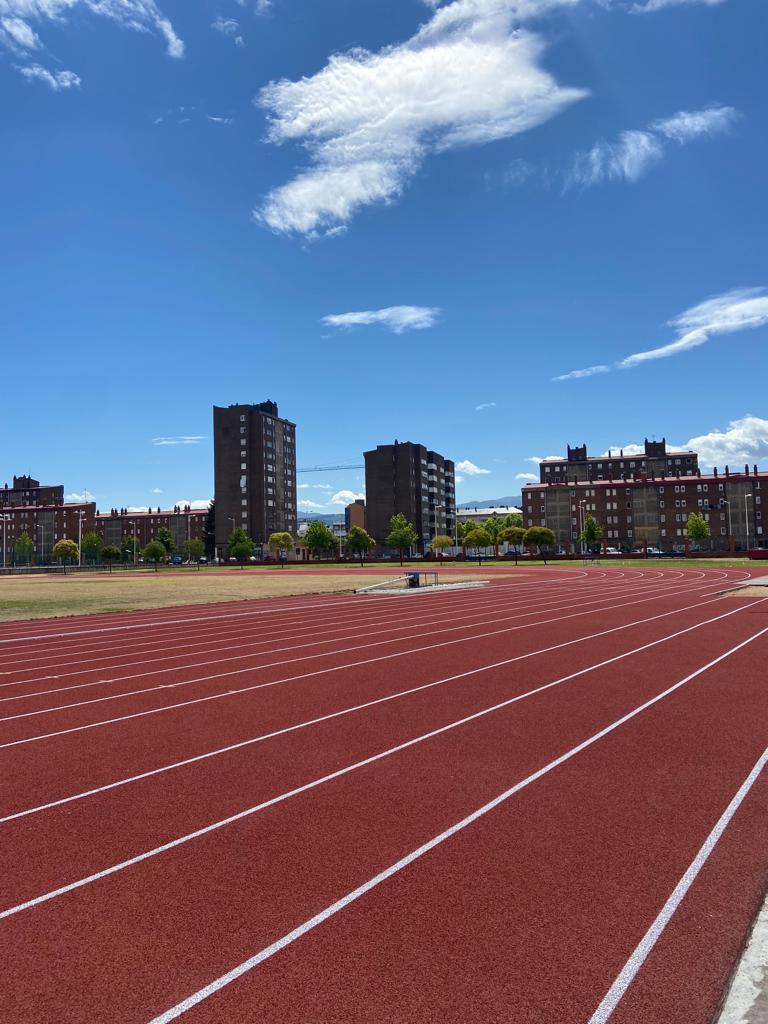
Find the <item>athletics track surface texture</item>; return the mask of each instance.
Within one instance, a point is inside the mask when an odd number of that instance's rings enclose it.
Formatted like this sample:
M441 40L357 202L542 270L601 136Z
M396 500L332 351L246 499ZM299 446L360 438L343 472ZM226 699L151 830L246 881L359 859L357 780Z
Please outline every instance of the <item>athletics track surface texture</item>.
M0 770L2 774L0 908L4 981L0 1019L11 1022L334 1022L503 1022L511 1024L709 1024L768 879L768 710L764 668L768 650L768 598L724 600L717 593L750 570L583 569L554 567L498 576L484 591L437 593L425 599L325 595L0 626Z

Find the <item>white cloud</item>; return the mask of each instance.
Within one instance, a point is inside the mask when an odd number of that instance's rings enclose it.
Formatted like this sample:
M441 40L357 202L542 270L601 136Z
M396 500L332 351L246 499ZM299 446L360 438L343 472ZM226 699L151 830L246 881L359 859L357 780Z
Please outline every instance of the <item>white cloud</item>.
M192 500L186 499L180 499L173 504L182 508L188 505L192 510L207 509L208 508L213 498L207 499L196 499Z
M404 305L383 308L378 310L371 310L329 315L323 317L320 322L327 326L346 328L363 325L381 324L398 335L405 331L429 328L435 324L440 313L440 308Z
M233 118L221 117L223 116L206 115L207 119L212 122L225 125L231 125L233 122Z
M560 381L572 379L578 379L592 376L604 373L610 372L610 367L606 365L601 364L590 367L576 370L551 378L556 381Z
M475 406L475 411L480 412L490 408L496 407L496 402L486 402Z
M184 43L176 34L171 23L159 10L154 0L0 0L0 43L12 51L27 53L41 48L43 44L32 25L48 22L64 23L66 15L77 8L109 18L120 26L142 32L156 32L165 39L168 55L180 59L184 54ZM32 64L18 69L24 77L40 79L56 91L80 84L80 79L74 72L49 70L38 64Z
M748 414L741 419L731 421L726 430L716 430L706 434L691 438L687 443L686 448L698 451L700 455L700 461L707 466L722 466L726 464L738 467L738 463L752 463L768 460L768 420Z
M245 8L252 6L253 10L256 15L262 16L267 14L273 6L272 0L236 0L241 7Z
M522 472L515 475L515 480L537 481L540 479L537 475L530 473L522 473Z
M652 13L661 10L677 6L698 5L713 7L725 2L725 0L646 0L646 3L635 3L630 10L634 13Z
M308 499L302 499L297 502L297 506L302 509L315 510L323 509L325 506Z
M616 364L620 368L630 368L651 360L665 358L704 344L714 335L733 333L744 329L760 327L768 323L768 295L765 288L743 288L733 290L705 301L681 314L670 322L670 326L677 328L679 336L676 341L657 348L632 354Z
M465 482L465 478L463 476L459 474L455 474L455 482L457 485Z
M151 493L156 494L162 494L163 490L159 488L154 488Z
M146 506L127 506L127 513L145 513L149 511L149 508Z
M175 436L173 437L157 437L152 439L151 443L156 446L188 445L197 444L206 439L206 436Z
M715 105L696 111L681 111L668 118L655 121L645 129L624 131L614 141L600 140L590 149L576 153L565 176L565 189L578 186L586 188L606 181L636 182L655 164L662 160L668 143L675 142L681 145L703 137L709 137L726 132L732 127L739 115L733 107Z
M358 493L344 489L337 492L330 498L330 502L333 504L347 505L359 499L365 499L365 493Z
M236 46L241 48L245 46L245 42L240 32L239 22L235 19L229 18L218 17L211 23L211 27L216 31L232 40Z
M73 502L77 503L90 502L96 501L95 496L86 489L81 493L73 492L65 495L64 502Z
M541 464L543 462L547 462L558 461L562 460L563 456L557 455L549 455L545 457L539 457L535 456L527 457L525 460L533 463L537 465Z
M323 70L297 81L282 80L268 84L256 99L270 116L269 139L275 143L301 141L312 155L312 166L270 193L253 215L273 231L311 236L341 230L361 207L377 202L394 201L430 154L509 137L537 127L586 94L585 90L563 87L541 66L543 40L519 27L519 21L573 0L457 0L439 9L409 40L373 53L359 48L330 58Z
M674 341L659 347L631 354L613 364L613 369L630 369L649 361L666 358L703 345L714 336L732 333L751 328L757 328L768 324L768 289L762 287L735 289L707 300L687 310L668 323L677 330L678 338ZM595 367L584 370L575 370L552 379L558 381L575 379L591 375ZM606 372L607 367L600 372Z
M487 475L492 472L488 469L481 468L468 460L463 460L455 464L455 470L462 474L473 476L480 475Z
M1 17L0 22L0 40L10 49L15 49L23 51L28 51L40 48L42 42L29 24L20 18L16 17Z
M68 70L52 72L36 63L18 68L22 76L30 80L36 79L46 83L54 92L77 87L82 83L79 76Z

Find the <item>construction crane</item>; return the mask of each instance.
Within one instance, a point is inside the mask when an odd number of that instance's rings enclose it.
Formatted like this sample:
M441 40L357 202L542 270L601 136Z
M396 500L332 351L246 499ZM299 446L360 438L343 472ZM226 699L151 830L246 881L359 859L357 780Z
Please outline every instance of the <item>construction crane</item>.
M346 464L342 465L315 466L299 468L295 471L298 473L328 472L335 471L361 469L364 469L364 464Z

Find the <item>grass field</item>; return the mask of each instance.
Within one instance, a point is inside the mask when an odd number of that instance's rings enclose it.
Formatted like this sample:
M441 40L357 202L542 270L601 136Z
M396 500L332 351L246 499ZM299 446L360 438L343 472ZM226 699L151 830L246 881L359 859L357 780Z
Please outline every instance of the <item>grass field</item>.
M386 576L361 571L342 575L289 573L277 569L267 572L245 571L214 575L205 572L184 574L134 572L130 574L98 574L83 576L17 576L0 579L0 622L22 619L42 618L134 610L204 603L234 601L307 594L345 592L382 581ZM464 572L460 575L446 576L444 581L473 579L473 575ZM393 571L393 577L399 574L398 565Z

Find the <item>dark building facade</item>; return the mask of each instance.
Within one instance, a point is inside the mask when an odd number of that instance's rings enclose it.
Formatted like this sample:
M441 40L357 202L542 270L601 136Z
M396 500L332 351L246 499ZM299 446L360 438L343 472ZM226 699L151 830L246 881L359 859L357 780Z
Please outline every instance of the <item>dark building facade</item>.
M703 542L702 547L718 550L764 547L768 538L762 513L768 502L768 474L745 464L743 472L731 472L728 467L721 473L688 475L684 473L626 479L561 481L527 485L523 490L524 527L545 526L554 531L558 544L567 550L577 549L581 525L588 514L603 528L603 544L628 550L647 546L666 551L685 546L688 514L699 512L710 525L710 540Z
M53 560L53 549L58 540L69 539L78 542L80 537L95 528L96 507L94 502L62 503L55 504L3 505L0 509L0 543L5 553L5 565L11 565L17 562L16 542L24 532L28 535L33 544L32 561L38 564L50 564Z
M54 485L41 485L39 481L27 476L13 476L13 484L11 488L6 482L0 493L0 508L5 508L9 506L34 506L38 505L49 506L64 503L64 484Z
M455 471L453 462L419 444L395 441L393 445L380 445L375 449L364 453L366 488L366 528L379 544L383 544L388 533L390 517L401 512L415 529L422 549L427 548L432 537L441 534L454 535L456 510L455 499Z
M667 451L666 441L649 441L645 438L643 453L627 454L621 449L610 451L607 455L588 457L586 445L574 447L567 446L567 457L561 460L547 459L540 464L540 479L541 483L569 481L600 480L631 478L640 475L671 476L679 471L681 475L693 476L698 472L698 454L692 451Z
M130 537L136 538L138 548L142 549L157 535L157 531L162 527L169 529L175 545L174 552L182 555L184 542L189 539L202 539L208 509L192 509L188 506L178 506L168 510L154 509L138 512L132 512L127 509L112 509L107 513L96 514L95 531L101 538L105 546L121 547L124 539Z
M219 557L225 556L228 539L234 527L242 528L258 544L265 544L272 533L286 531L295 536L297 524L296 471L296 425L278 415L278 405L270 400L259 404L238 404L225 407L214 407L214 448L216 552Z

